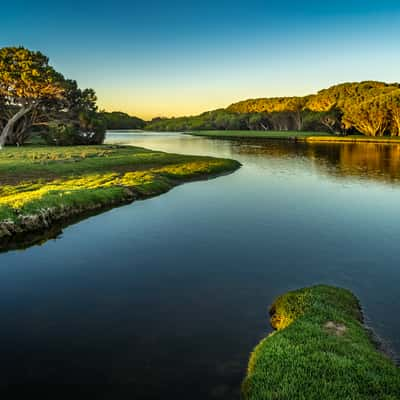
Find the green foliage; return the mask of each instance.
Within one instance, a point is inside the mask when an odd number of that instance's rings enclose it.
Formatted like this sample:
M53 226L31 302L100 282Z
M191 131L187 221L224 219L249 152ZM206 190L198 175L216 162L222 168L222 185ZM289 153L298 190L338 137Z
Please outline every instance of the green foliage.
M13 136L15 128L19 135L13 138L17 145L23 139L25 139L24 133L31 124L32 117L38 111L40 107L50 102L55 102L64 97L64 91L62 85L64 78L50 66L48 58L41 53L28 50L22 47L6 47L0 49L0 109L2 116L0 123L0 147L4 146Z
M217 110L204 113L198 116L174 118L169 119L161 118L155 118L146 125L145 129L157 131L181 131L204 130L244 130L249 129L249 115L241 115L237 113L221 109ZM253 126L257 125L253 120Z
M5 97L8 101L17 103L21 101L24 105L36 103L42 100L50 98L60 98L63 94L63 90L60 83L63 81L63 77L50 66L48 58L40 52L31 51L22 47L6 47L0 49L0 95Z
M322 90L316 94L300 98L292 98L288 97L276 98L252 99L229 105L228 110L241 113L256 112L266 112L271 113L294 112L296 108L296 103L304 119L303 129L320 130L323 126L333 133L339 132L343 129L349 132L358 132L370 136L399 135L399 128L395 117L400 114L400 83L390 84L372 81L357 83L345 83Z
M228 107L229 111L241 113L256 113L263 112L270 113L274 112L293 111L301 110L305 107L308 98L296 97L278 97L274 98L253 99L247 100L236 103Z
M287 97L252 99L243 101L233 104L227 108L204 113L198 116L175 118L156 118L146 125L146 129L160 131L234 130L285 131L301 131L324 132L337 135L361 133L370 136L400 136L400 84L390 84L369 81L358 83L345 83L322 90L316 94L303 97Z
M41 53L22 48L9 47L0 49L0 146L6 144L21 145L29 138L36 127L40 127L41 132L47 143L62 145L87 144L99 144L104 140L106 125L102 116L97 113L97 97L93 89L80 89L74 80L66 79L49 65L49 59Z
M369 333L364 329L358 301L350 291L327 286L316 286L288 293L278 298L270 309L271 323L277 330L256 347L250 358L247 375L242 386L244 400L321 400L353 399L358 400L374 400L381 399L394 400L400 398L400 371L386 356L377 351Z
M359 104L355 104L348 107L345 111L342 121L346 128L354 127L358 131L370 136L383 136L387 130L390 124L390 117L388 108L386 106L384 96L378 96L368 100L367 100Z
M53 123L48 124L48 129L41 134L46 143L50 145L62 146L73 145L75 141L77 134L77 128L73 124Z
M81 112L79 115L78 136L74 144L83 145L95 145L102 144L105 138L106 126L104 120L95 113L94 112L90 113Z
M313 125L305 125L303 121L306 115L314 114L309 111L274 111L270 113L264 112L250 113L243 113L221 109L204 113L198 116L166 119L157 118L148 123L144 129L158 131L184 131L213 130L242 131L246 130L261 131L299 131L303 129L321 131L330 131L327 127L319 121L322 113L314 113L319 122Z
M102 111L99 116L105 123L106 129L110 130L129 129L143 129L145 126L145 122L141 119L127 114L122 112L108 112Z
M42 137L48 145L62 146L81 145L94 145L103 143L105 136L105 129L103 120L96 118L94 114L92 117L82 113L79 116L79 123L70 123L54 122L49 124L47 129L42 132Z
M369 81L358 83L345 83L333 86L327 89L323 89L316 94L299 98L293 97L268 98L250 99L229 105L228 110L241 113L256 112L271 112L294 111L297 109L314 111L319 112L325 112L336 108L342 111L355 104L359 104L378 96L390 94L400 88L400 84L388 84L380 82Z

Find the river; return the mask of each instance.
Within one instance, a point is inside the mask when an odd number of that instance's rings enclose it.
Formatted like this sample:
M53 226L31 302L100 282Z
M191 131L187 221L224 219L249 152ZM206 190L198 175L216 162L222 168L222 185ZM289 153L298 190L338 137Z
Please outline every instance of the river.
M97 384L88 390L101 392L101 398L114 398L119 394L130 394L135 399L237 399L249 354L254 346L269 333L268 307L276 296L289 290L320 283L333 284L351 289L361 301L367 322L393 351L400 354L400 323L399 312L400 256L400 145L356 144L308 144L267 141L239 141L217 140L178 134L112 132L108 134L108 143L123 143L171 152L234 158L244 165L235 173L214 179L182 185L161 196L114 209L65 228L56 238L24 250L0 254L0 350L2 355L0 382L113 384L101 389Z

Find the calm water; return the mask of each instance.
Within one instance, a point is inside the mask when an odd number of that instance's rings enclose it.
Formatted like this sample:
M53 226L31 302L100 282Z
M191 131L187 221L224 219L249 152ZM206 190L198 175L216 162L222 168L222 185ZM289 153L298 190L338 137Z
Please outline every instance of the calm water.
M129 393L135 398L237 399L250 350L270 331L266 309L277 295L288 290L318 283L340 285L353 290L360 298L370 324L399 354L400 350L399 288L400 280L399 246L400 240L400 147L374 144L318 145L219 141L172 134L121 134L110 135L109 140L173 152L232 157L242 162L243 167L233 174L208 181L183 185L162 196L115 209L66 228L59 238L25 250L0 254L0 344L1 360L0 383L13 382L109 383L115 385L101 389L103 398ZM101 390L94 384L89 391Z

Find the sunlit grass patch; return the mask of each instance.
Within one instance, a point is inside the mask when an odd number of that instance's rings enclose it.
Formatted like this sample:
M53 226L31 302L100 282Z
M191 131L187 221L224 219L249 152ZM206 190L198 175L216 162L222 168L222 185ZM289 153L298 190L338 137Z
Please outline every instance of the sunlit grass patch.
M175 179L184 178L195 175L202 174L207 174L216 173L225 168L228 161L221 163L221 161L207 160L206 161L186 162L188 163L170 165L160 168L151 170L157 174L161 174Z
M392 400L400 398L400 373L398 368L384 355L376 350L370 335L363 326L358 301L349 291L327 286L317 286L288 293L278 298L271 308L271 323L277 330L256 347L250 358L247 375L242 385L243 397L248 400L286 399L334 400L339 399L366 400L381 399Z
M34 215L42 210L72 207L78 208L88 208L94 205L110 205L112 201L115 201L119 199L123 196L123 187L109 187L111 188L94 189L83 189L71 191L52 191L45 194L37 200L25 203L18 211L23 215Z
M188 156L177 154L172 154L128 146L117 146L105 145L103 146L77 146L60 150L60 148L44 147L20 148L22 149L6 148L0 152L0 184L11 179L15 181L24 180L29 176L36 180L43 178L67 177L86 174L104 173L117 170L127 171L140 169L145 170L172 165L181 165L187 163L200 161L209 162L219 160L221 169L230 168L229 160L215 159L207 157Z
M0 152L0 184L0 213L0 222L9 219L16 220L23 215L33 215L47 209L60 209L64 207L81 207L85 205L91 207L95 202L98 206L112 202L124 201L127 197L125 189L128 188L140 195L146 196L164 192L175 185L174 180L187 179L201 175L206 176L223 172L228 172L238 168L239 164L231 160L171 154L139 148L123 146L76 146L69 148L36 147L15 149L10 147Z
M159 175L164 173L171 177L176 177L180 178L190 176L194 174L203 174L212 171L212 166L207 167L205 163L191 163L187 166L185 165L179 166L175 165L171 168L166 167L159 169L150 169L149 172L145 171L128 172L123 174L113 173L90 175L78 178L66 179L59 179L45 183L37 183L25 182L19 185L5 185L0 188L0 206L5 206L14 210L19 210L28 204L35 202L44 198L52 198L54 204L54 199L58 199L58 202L63 202L63 197L68 197L75 192L82 194L84 190L92 191L98 189L103 189L115 187L124 187L145 189L146 185L151 185L161 178Z

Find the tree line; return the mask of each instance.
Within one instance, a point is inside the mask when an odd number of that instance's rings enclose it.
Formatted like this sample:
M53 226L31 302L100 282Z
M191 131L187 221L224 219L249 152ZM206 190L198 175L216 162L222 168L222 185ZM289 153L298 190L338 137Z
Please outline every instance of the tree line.
M92 88L81 89L75 80L67 79L50 65L48 57L39 52L20 47L0 47L0 148L7 144L22 145L34 134L39 134L50 145L97 144L102 143L107 129L143 129L159 131L234 130L252 130L329 132L333 134L355 134L359 133L370 136L400 136L400 84L396 83L391 84L372 81L339 84L320 91L316 94L302 97L286 97L251 99L235 103L226 108L202 113L196 116L173 118L155 118L148 122L121 112L107 112L98 110L96 93Z
M22 145L36 132L49 144L55 145L96 144L102 143L105 137L106 129L129 129L140 128L144 127L144 121L126 114L113 112L109 113L98 110L96 93L92 88L81 89L75 80L67 79L50 65L48 57L37 51L32 51L23 47L6 47L0 49L0 148L7 144L16 145Z
M400 84L396 83L392 84L371 81L356 83L345 83L322 90L316 94L302 97L287 97L252 99L239 102L231 105L227 108L204 113L197 116L174 118L155 118L146 125L146 129L159 130L255 130L329 132L333 134L362 134L370 136L400 136Z

